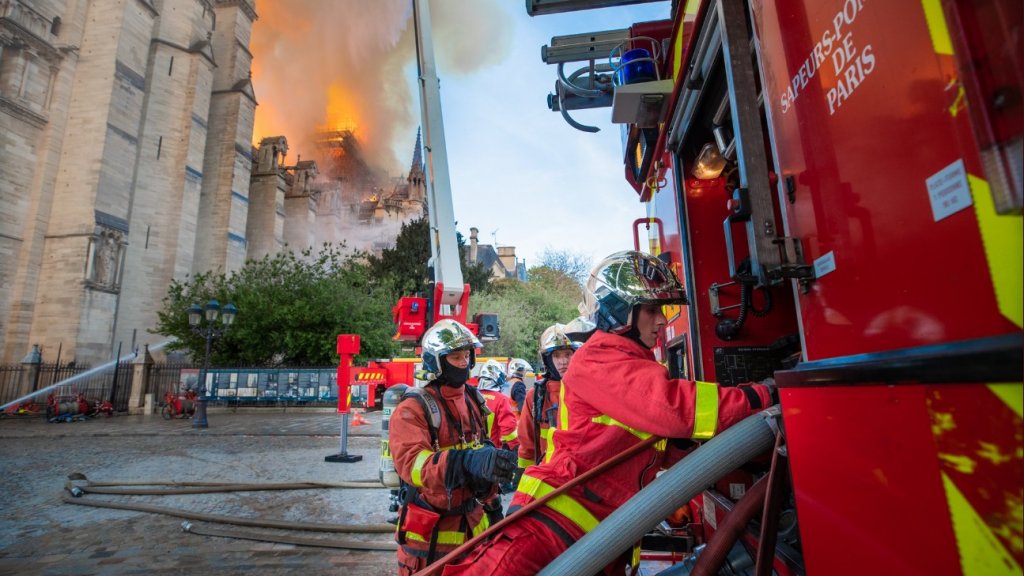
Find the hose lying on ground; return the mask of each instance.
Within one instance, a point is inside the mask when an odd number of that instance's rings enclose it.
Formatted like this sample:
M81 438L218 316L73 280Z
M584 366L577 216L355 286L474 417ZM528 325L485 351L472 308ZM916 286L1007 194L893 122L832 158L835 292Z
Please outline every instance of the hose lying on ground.
M610 515L545 568L538 576L587 576L599 573L606 565L615 560L630 543L639 541L651 528L724 475L751 459L771 449L776 438L770 420L779 417L780 409L776 406L747 418L708 441L658 477Z
M245 483L209 482L121 481L91 481L82 472L72 472L65 483L65 489L71 490L73 482L84 481L86 484L73 484L84 493L127 495L175 495L226 492L247 491L323 489L337 488L342 489L383 489L387 487L376 480L340 482L336 483L302 482L290 483ZM116 486L172 486L168 489L142 488L117 489Z
M339 533L394 533L395 527L388 523L358 525L352 524L328 524L293 522L288 521L238 517L198 513L171 508L141 504L133 504L84 499L67 494L63 494L62 499L65 503L95 507L116 509L161 514L199 521L255 527Z
M393 552L397 550L397 544L393 542L365 542L353 540L335 540L293 537L285 535L277 536L270 536L250 532L221 530L213 528L206 528L198 527L186 520L182 524L183 531L198 535L288 544L301 546L356 550L383 551Z
M386 523L356 525L352 524L327 524L261 519L198 513L172 508L143 504L116 502L81 498L87 493L126 495L167 495L246 491L311 489L318 488L385 488L377 481L344 482L335 484L310 482L249 484L210 482L163 482L159 481L107 482L92 482L83 473L75 472L70 474L65 482L65 493L62 498L63 502L70 504L160 514L198 521L254 527L334 533L394 533L394 526ZM263 535L247 532L199 528L186 521L185 531L196 534L298 545L357 550L382 551L395 551L396 545L391 542L363 542L351 540L338 540L305 538L283 535ZM170 489L144 488L119 489L115 486L176 486Z

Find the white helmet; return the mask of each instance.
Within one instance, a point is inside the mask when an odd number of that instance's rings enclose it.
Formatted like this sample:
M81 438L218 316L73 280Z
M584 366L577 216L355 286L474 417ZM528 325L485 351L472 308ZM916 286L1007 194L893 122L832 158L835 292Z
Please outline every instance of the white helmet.
M504 386L506 377L501 365L495 360L488 360L481 368L479 375L479 383L478 388L482 390L491 390L500 391Z
M533 368L526 360L518 358L513 358L508 365L508 372L509 376L513 376L523 378L527 372L532 372Z

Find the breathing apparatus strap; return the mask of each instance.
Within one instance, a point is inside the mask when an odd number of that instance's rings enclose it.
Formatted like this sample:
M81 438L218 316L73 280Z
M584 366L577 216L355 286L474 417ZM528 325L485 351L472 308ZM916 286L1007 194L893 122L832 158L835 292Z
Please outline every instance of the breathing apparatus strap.
M413 388L409 387L402 396L402 400L409 398L414 398L420 403L427 417L429 433L432 447L435 451L439 449L438 431L441 425L441 410L437 401L432 394L421 388Z
M543 378L534 384L534 390L535 394L533 407L534 423L534 439L535 455L534 453L535 464L540 464L542 460L543 455L540 448L541 442L541 421L544 416L543 409L543 404L547 397L547 378Z

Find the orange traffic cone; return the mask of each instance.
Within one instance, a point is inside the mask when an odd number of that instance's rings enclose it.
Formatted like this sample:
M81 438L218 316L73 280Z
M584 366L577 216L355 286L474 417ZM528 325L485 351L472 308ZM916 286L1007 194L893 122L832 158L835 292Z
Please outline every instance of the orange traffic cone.
M363 413L363 409L354 408L352 411L353 418L351 424L353 426L358 426L365 425L369 423L365 418L362 413Z

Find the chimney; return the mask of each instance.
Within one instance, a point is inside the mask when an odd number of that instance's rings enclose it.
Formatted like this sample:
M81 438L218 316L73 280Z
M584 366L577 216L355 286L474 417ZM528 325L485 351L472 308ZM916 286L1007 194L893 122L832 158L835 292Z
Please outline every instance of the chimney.
M497 255L503 266L507 272L507 276L514 276L516 261L515 247L511 246L502 246L496 248Z
M468 260L468 264L472 265L477 263L478 239L478 229L474 227L470 227L470 244L467 256Z

